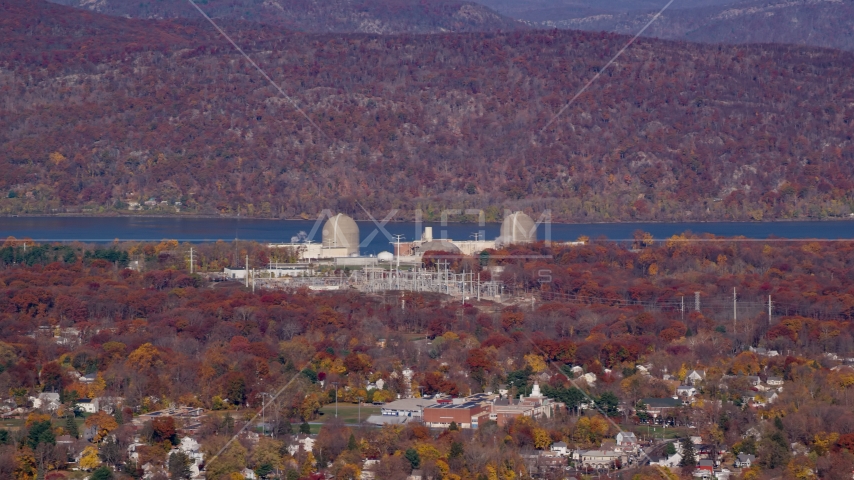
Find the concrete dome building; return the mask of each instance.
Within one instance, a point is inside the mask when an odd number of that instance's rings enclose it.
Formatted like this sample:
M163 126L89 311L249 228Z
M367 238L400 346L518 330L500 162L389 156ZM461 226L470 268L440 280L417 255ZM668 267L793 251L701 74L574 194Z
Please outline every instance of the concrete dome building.
M328 248L346 248L347 255L358 254L360 239L359 228L355 221L349 216L339 213L327 221L322 228L322 246Z
M420 252L422 253L430 251L435 251L447 253L452 254L461 254L461 250L454 244L447 240L440 239L436 239L421 244L420 248Z
M500 235L499 240L503 245L525 243L532 243L537 241L536 223L527 214L517 211L505 218L500 229Z

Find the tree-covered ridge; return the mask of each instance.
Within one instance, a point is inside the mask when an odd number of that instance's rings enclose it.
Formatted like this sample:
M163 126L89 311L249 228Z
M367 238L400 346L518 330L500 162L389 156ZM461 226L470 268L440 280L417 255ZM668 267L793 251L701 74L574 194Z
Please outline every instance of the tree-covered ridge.
M561 220L628 220L818 218L850 214L851 187L852 56L848 53L783 46L706 46L648 40L638 42L544 132L537 133L628 39L619 36L566 31L402 36L310 36L239 23L225 26L323 131L318 131L223 41L201 24L138 23L36 3L44 22L29 24L22 12L4 17L0 88L8 92L0 120L4 198L0 206L4 212L105 211L154 198L191 212L293 217L327 208L364 217L357 201L374 213L389 208L549 208ZM87 29L78 15L137 33L132 42L121 35L98 36L99 28ZM74 31L103 42L80 44ZM165 30L175 37L174 47L162 40Z

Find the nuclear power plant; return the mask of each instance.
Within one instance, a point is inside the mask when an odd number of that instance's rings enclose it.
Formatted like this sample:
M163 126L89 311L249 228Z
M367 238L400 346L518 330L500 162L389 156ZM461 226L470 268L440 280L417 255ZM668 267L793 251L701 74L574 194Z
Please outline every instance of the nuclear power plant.
M358 255L360 241L359 228L355 221L349 216L339 213L327 221L322 228L322 247L328 249L339 249L343 248L346 252L345 256Z
M525 213L518 211L508 215L501 224L499 237L495 239L456 240L449 238L434 238L433 227L424 227L420 240L394 242L394 253L382 252L375 256L360 256L360 230L356 220L342 213L332 216L322 225L320 242L315 243L303 233L288 243L269 244L270 248L292 249L297 259L296 263L270 263L265 270L256 270L252 274L248 268L225 269L224 274L231 279L247 279L258 274L265 278L300 277L313 276L316 267L326 265L338 268L348 267L369 268L378 267L380 263L394 263L417 269L422 266L422 257L427 251L451 255L475 256L486 250L500 248L515 244L529 244L537 241L537 224ZM422 281L413 279L413 286Z
M533 243L537 241L536 224L531 217L524 213L517 211L505 218L501 227L498 242L503 245Z

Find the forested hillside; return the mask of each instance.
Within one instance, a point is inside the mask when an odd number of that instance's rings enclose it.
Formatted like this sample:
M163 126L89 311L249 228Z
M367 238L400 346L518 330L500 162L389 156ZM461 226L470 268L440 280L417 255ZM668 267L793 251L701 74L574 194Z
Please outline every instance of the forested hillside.
M292 217L329 208L365 218L356 201L375 213L391 208L426 210L428 218L441 208L486 208L496 218L503 208L552 209L556 220L632 220L819 218L851 213L854 148L851 141L854 106L854 56L836 51L780 46L708 46L652 40L638 41L544 132L538 133L568 101L627 41L626 37L570 31L450 34L424 36L306 35L239 21L223 26L314 121L316 129L206 24L155 22L108 17L41 2L13 0L3 4L0 56L0 166L1 212L14 213L124 210L131 201L181 202L182 212Z
M308 0L273 0L262 2L247 0L237 1L205 0L198 3L209 16L218 19L243 20L283 26L292 30L311 32L422 33L511 30L525 28L524 24L502 16L481 5L471 2L455 0L327 0L320 2ZM89 9L102 13L126 17L167 19L172 18L200 18L198 11L186 1L173 2L118 0L103 0L94 2L85 0L57 0L56 3Z

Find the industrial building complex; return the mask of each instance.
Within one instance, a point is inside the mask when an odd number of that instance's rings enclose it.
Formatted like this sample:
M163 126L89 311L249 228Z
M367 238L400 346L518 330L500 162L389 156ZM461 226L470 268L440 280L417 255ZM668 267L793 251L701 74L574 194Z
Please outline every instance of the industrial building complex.
M425 227L419 239L412 241L399 241L394 244L393 252L382 252L375 256L360 256L360 226L350 217L340 213L330 217L322 226L320 243L315 243L308 239L301 241L295 238L291 242L270 244L269 248L289 250L295 260L291 263L271 262L267 265L251 268L247 262L243 267L225 268L222 275L223 279L241 280L254 287L259 282L265 287L304 285L316 290L335 289L350 286L368 291L392 290L431 291L466 297L493 297L501 294L502 285L495 281L482 282L472 273L453 273L441 265L428 271L423 263L425 253L473 256L485 251L515 244L537 242L537 224L524 212L515 212L508 215L501 224L499 237L492 239L456 240L449 238L435 238L432 227ZM327 272L331 269L336 271L356 269L345 276L318 275L319 271ZM397 268L393 271L389 266L392 262Z

